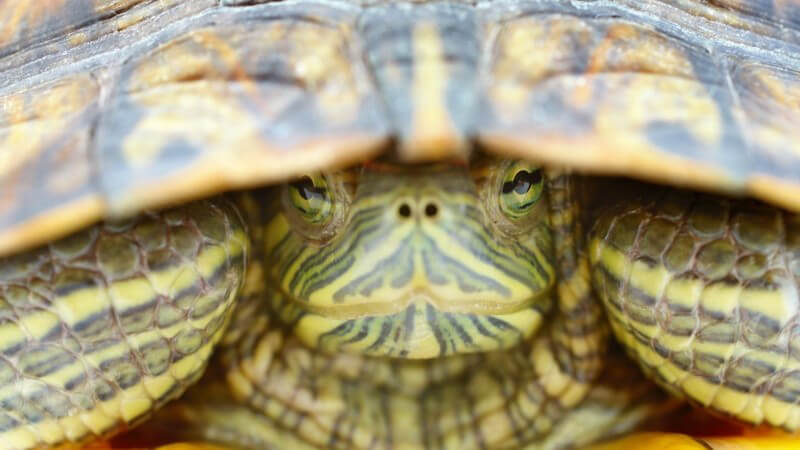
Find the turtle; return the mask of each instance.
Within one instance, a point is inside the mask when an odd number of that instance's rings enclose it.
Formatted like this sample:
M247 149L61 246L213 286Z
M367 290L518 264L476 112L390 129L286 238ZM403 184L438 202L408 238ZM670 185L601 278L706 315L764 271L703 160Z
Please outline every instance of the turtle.
M641 429L690 403L730 420L792 431L800 428L800 28L799 0L194 0L46 0L0 2L0 449L56 448L95 441L135 427L185 439L256 448L438 449L579 447Z

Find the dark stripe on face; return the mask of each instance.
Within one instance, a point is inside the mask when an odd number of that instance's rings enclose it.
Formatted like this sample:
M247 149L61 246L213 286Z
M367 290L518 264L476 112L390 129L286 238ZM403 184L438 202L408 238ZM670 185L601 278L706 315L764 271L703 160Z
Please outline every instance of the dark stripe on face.
M447 343L444 338L442 332L437 323L437 313L435 309L430 304L426 304L426 318L428 322L430 329L432 329L436 340L439 346L439 356L443 356L447 350Z
M403 349L401 352L401 356L405 356L408 352L406 349L410 337L413 336L415 326L414 319L416 312L416 305L413 304L408 307L405 317L404 328L404 333L400 334L404 336Z
M461 325L455 318L452 314L447 313L443 313L442 316L449 322L453 329L454 329L465 346L469 347L473 347L475 345L471 337L464 329Z
M392 329L392 324L390 321L384 320L381 325L380 333L377 338L367 349L369 351L373 351L378 349L385 343L389 336Z
M342 342L345 344L350 344L362 341L369 335L371 322L372 323L375 317L365 317L365 318L357 320L362 324L357 334Z
M490 236L496 232L481 224L476 224L480 227L481 233L467 226L448 229L450 238L456 241L463 248L468 249L474 257L488 265L492 265L509 277L534 289L540 286L529 273L519 272L515 269L524 268L521 262L531 263L530 267L534 269L542 280L549 280L552 276L546 272L538 260L539 258L522 245L504 246L495 243L498 247L493 247L491 242L487 240L485 236Z
M496 334L492 333L486 328L484 326L481 322L481 320L485 320L485 318L481 317L480 318L474 315L468 315L469 319L472 323L473 327L482 335L493 339L500 342L499 338Z
M432 279L446 280L447 276L442 273L442 269L446 269L451 276L455 276L460 288L466 292L474 292L479 289L475 284L479 285L481 290L494 291L506 297L510 295L510 290L493 279L480 275L460 262L453 259L441 251L440 246L430 237L424 235L424 246L422 251L423 255L428 253L436 258L427 259L426 273L431 274L440 274L435 277L431 275ZM476 284L469 283L471 281Z
M347 298L345 297L358 294L368 296L375 289L381 287L384 276L390 274L399 267L413 267L413 260L411 252L407 244L411 238L409 236L401 242L396 251L387 258L378 263L374 270L358 277L335 292L333 296L333 301L341 303Z

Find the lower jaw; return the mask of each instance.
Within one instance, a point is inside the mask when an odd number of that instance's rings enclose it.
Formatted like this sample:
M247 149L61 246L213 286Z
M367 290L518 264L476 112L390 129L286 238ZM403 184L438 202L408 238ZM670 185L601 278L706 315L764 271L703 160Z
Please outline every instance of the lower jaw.
M476 314L452 312L445 312L426 302L414 302L402 311L393 314L346 319L333 318L304 310L292 327L294 335L307 346L328 354L344 353L398 359L430 359L462 354L480 353L507 350L530 338L539 328L546 310L531 306L508 314Z

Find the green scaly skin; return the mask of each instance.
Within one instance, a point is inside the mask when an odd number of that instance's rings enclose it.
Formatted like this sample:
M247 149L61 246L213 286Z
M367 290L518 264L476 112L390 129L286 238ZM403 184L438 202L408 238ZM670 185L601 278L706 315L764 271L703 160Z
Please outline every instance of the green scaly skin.
M746 421L795 428L793 398L795 327L800 266L800 221L797 216L761 205L668 191L646 204L629 203L600 217L585 243L579 194L573 176L522 162L480 159L469 167L442 165L407 167L378 163L334 174L312 175L284 186L237 194L232 202L219 199L146 215L122 224L106 224L0 263L0 292L5 320L0 325L0 394L5 409L0 417L0 437L20 448L90 439L142 421L201 375L214 342L223 342L203 381L144 426L179 437L261 448L556 448L576 446L627 431L676 407L616 351L608 351L608 323L624 346L657 381L676 394Z

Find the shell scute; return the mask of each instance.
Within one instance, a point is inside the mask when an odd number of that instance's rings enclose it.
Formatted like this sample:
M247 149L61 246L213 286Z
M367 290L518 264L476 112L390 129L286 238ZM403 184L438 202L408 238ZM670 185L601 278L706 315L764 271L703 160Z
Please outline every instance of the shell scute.
M740 102L742 117L740 117L742 127L747 130L750 143L757 148L758 161L752 161L767 171L791 176L800 172L800 133L797 126L800 121L800 71L749 62L738 62L733 65L731 72L732 83Z
M96 19L99 15L93 0L44 0L42 1L7 1L0 4L0 55L7 54L24 46L34 44L46 39L58 36L75 29Z
M619 19L591 19L556 15L538 14L500 24L492 58L492 85L488 89L494 105L493 118L484 129L484 137L499 143L524 146L534 141L543 157L552 159L555 155L578 167L593 168L601 166L640 164L640 170L656 173L662 169L647 160L663 153L712 162L723 167L740 165L741 152L723 152L720 144L739 140L738 129L726 112L734 101L725 87L723 73L707 51L643 25ZM677 182L693 174L676 170L663 175ZM725 186L724 176L720 176L714 181ZM563 148L571 148L571 153L564 155Z
M730 22L735 18L743 20L744 14L698 3L687 4L684 11L665 7L660 13L636 11L636 20L623 12L638 7L622 3L616 12L597 7L596 15L586 16L577 11L567 14L535 9L494 23L486 93L492 108L486 116L478 136L488 147L590 171L631 175L675 184L756 196L790 208L798 208L800 157L796 149L800 138L800 129L789 124L800 123L797 92L800 82L800 61L780 56L793 48L792 38L778 43L773 36L790 31L767 31ZM753 34L748 45L765 47L754 52L741 46L743 30ZM686 22L701 19L711 22Z
M2 153L0 160L0 228L13 231L0 237L0 247L13 244L15 240L26 240L40 233L53 233L52 227L78 227L97 220L73 214L69 211L97 212L99 204L95 182L97 175L94 171L89 150L92 124L95 120L100 86L91 75L79 74L56 82L34 87L21 92L0 97L0 148L13 149ZM59 217L54 223L42 215L52 214Z
M722 8L731 9L768 21L780 23L789 25L800 30L800 1L796 0L708 0L711 4Z
M28 83L37 84L80 72L104 72L114 75L113 71L132 49L147 45L151 42L165 40L169 37L157 33L189 16L201 14L215 4L218 0L194 0L190 2L175 0L145 1L141 0L44 0L38 1L0 2L0 90L17 90L26 88ZM113 76L104 81L113 85Z
M275 18L262 21L196 29L124 64L121 78L101 119L96 139L102 180L113 210L135 210L159 195L153 188L174 181L177 190L183 185L195 196L197 185L187 184L186 178L221 176L228 188L282 178L292 174L324 167L345 146L355 159L365 158L389 132L372 86L352 60L348 30L345 26L331 26L308 20Z
M613 173L730 193L751 195L794 209L800 208L799 134L800 32L793 24L798 0L565 2L554 0L497 0L490 2L276 2L261 0L50 0L0 3L0 47L0 96L4 115L0 122L0 255L76 230L77 217L86 222L237 188L276 181L304 172L346 164L370 157L394 137L397 157L412 161L466 156L474 148L602 173ZM74 110L75 119L49 122L23 117L20 98L36 91L43 102ZM82 107L43 88L83 77L95 92ZM22 167L48 168L47 184L67 183L58 193L44 190ZM75 161L89 176L74 177L62 160ZM28 133L32 137L20 145L7 137ZM84 182L80 196L65 192ZM70 157L50 148L68 148Z
M4 56L18 50L36 45L52 39L57 39L76 31L86 28L90 25L101 20L117 17L119 19L113 26L118 31L135 24L161 10L174 6L180 0L168 0L156 2L156 12L147 0L38 0L36 1L8 1L0 3L0 56ZM74 35L67 40L67 44L79 45L83 43L85 35Z

